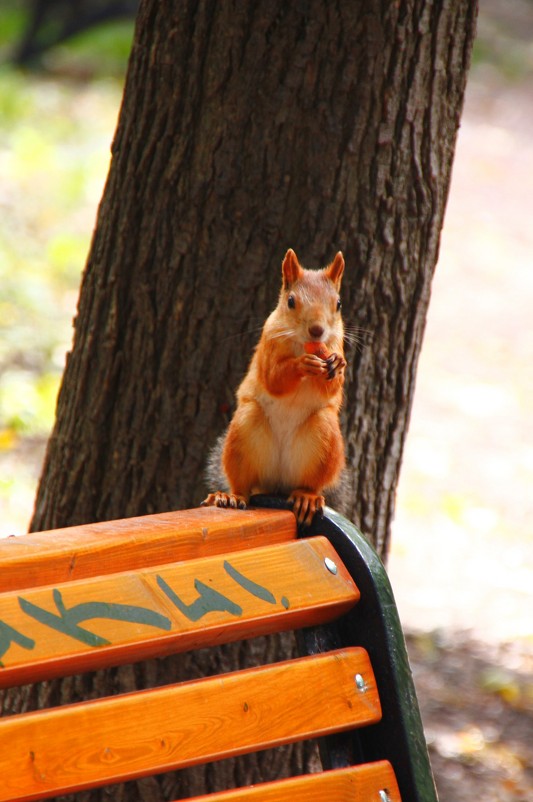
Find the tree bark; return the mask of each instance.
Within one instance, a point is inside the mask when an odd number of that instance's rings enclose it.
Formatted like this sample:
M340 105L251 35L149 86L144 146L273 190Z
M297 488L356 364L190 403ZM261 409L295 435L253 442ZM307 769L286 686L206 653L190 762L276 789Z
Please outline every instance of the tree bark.
M477 11L474 0L360 0L237 2L144 0L140 8L109 175L82 284L73 350L68 359L31 528L42 529L197 505L204 493L202 478L207 449L231 417L236 388L279 289L281 258L290 245L307 267L323 265L341 248L347 261L342 298L345 320L358 339L349 346L343 426L350 470L350 515L386 557L395 495L447 195ZM243 761L240 768L210 768L165 788L173 795L224 786L224 771L255 780L262 767ZM130 798L152 800L165 798L156 781L147 781ZM267 640L252 646L253 659L290 648ZM310 757L288 749L279 763L302 767ZM170 663L182 675L210 670L182 659ZM240 664L246 648L228 647L222 659L232 666ZM143 666L135 680L150 685L155 669ZM124 668L112 675L125 678Z

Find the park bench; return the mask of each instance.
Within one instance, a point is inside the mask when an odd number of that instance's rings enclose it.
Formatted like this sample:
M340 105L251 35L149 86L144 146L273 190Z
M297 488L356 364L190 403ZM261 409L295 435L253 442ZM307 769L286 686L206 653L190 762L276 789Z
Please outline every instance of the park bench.
M69 528L0 540L0 685L5 688L294 629L301 657L147 690L7 716L0 721L0 801L36 800L240 755L306 739L319 739L322 771L197 797L205 802L335 802L437 802L403 635L387 575L373 548L353 525L330 510L303 533L297 533L294 515L275 500L259 497L255 507L244 511L203 508Z

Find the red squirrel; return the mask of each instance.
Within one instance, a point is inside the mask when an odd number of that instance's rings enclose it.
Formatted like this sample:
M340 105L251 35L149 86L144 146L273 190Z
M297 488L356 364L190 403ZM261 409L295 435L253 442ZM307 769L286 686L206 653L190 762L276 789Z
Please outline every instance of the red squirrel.
M325 504L323 492L338 483L345 464L344 444L339 424L339 412L343 399L344 370L346 365L343 349L343 326L339 293L344 267L344 257L340 251L329 266L320 270L306 270L301 267L293 250L289 248L282 264L282 286L277 306L267 319L247 372L237 392L237 407L227 430L215 448L211 463L211 475L216 477L219 459L228 484L227 489L209 493L202 505L245 508L252 494L282 494L288 496L299 523L308 525L316 512L321 512Z

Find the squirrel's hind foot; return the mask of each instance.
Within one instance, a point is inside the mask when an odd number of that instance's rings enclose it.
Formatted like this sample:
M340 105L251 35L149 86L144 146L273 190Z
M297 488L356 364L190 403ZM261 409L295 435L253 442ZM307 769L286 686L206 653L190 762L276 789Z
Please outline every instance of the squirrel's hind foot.
M242 496L221 491L218 491L213 493L209 493L207 497L202 501L200 506L214 506L222 508L245 509L247 508L246 499Z
M302 490L293 490L288 500L293 506L293 511L296 516L298 523L303 526L308 526L312 523L313 518L316 513L322 514L324 509L325 503L324 496L306 491Z

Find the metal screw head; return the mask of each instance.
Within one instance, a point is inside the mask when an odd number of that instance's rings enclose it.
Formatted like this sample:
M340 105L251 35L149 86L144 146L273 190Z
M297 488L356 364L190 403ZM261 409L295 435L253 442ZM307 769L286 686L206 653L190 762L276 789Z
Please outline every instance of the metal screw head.
M364 677L360 674L359 673L354 676L355 683L358 689L362 692L366 691L366 683Z
M327 556L324 560L325 565L329 572L335 575L337 574L338 570L336 563L331 559Z
M379 792L380 802L391 802L391 798L386 790L380 790Z

